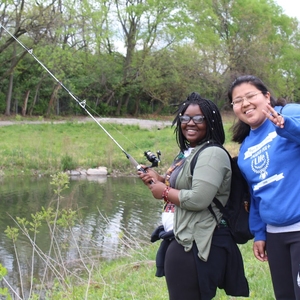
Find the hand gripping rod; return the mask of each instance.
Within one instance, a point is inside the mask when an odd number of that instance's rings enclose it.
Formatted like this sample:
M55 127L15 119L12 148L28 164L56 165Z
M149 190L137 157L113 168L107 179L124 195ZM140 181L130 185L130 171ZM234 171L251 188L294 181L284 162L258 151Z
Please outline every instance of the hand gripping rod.
M62 88L73 98L90 117L98 124L101 128L113 141L121 150L126 156L134 167L138 170L141 171L146 172L137 161L126 152L121 146L111 135L100 123L97 119L95 119L93 115L86 109L86 100L81 101L81 100L71 93L67 87L55 77L53 73L33 54L33 49L29 49L24 45L12 34L1 24L0 25L4 30L6 32L19 44L35 59Z

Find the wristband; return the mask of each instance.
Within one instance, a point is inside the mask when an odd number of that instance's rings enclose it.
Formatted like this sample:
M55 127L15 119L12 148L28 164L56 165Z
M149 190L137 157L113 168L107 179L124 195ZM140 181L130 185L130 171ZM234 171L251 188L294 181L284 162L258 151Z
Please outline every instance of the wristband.
M168 195L171 188L168 186L167 185L162 194L162 200L163 198L165 202L168 202Z

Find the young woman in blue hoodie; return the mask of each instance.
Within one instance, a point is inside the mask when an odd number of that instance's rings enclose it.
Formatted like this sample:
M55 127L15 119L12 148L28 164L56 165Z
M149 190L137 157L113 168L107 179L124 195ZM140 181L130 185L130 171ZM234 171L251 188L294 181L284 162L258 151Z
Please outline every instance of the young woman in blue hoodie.
M281 103L273 97L268 89L260 79L254 76L246 75L237 78L232 84L228 92L228 96L235 114L239 119L233 128L233 141L241 143L238 159L238 164L249 185L252 197L250 212L250 228L255 237L254 240L253 251L256 258L261 261L268 261L272 278L275 296L277 300L300 300L300 184L299 180L300 172L300 105Z

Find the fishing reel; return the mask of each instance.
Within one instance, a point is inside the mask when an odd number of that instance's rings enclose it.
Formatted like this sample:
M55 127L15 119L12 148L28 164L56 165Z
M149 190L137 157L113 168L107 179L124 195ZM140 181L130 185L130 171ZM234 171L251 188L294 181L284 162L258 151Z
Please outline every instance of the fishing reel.
M152 163L150 167L149 165L149 168L156 167L159 165L160 161L161 152L159 150L155 153L157 153L157 156L149 150L147 151L145 151L144 154L146 157L148 161Z

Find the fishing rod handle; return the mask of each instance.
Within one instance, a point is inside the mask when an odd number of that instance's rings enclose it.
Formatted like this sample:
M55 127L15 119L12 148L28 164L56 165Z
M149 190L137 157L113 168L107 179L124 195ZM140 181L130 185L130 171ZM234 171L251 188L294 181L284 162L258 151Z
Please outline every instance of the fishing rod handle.
M141 166L142 165L137 165L136 167L138 171L140 171L144 173L147 173L146 169Z

